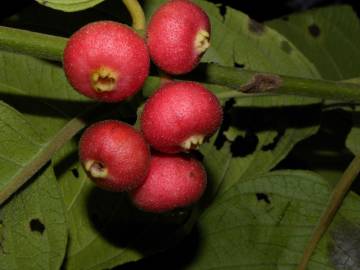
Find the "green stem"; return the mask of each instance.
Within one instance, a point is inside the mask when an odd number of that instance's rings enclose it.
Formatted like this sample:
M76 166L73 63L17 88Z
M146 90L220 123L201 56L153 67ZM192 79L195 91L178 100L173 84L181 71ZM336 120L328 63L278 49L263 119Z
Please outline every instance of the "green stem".
M252 93L267 93L291 95L311 97L326 99L356 101L360 101L360 84L324 80L301 78L264 73L236 68L226 67L214 64L212 64L207 66L205 71L207 82L227 86L241 92Z
M334 188L329 201L328 205L322 214L318 223L314 230L312 235L306 247L302 258L297 270L304 270L306 269L311 256L315 250L318 243L325 232L330 225L334 217L341 205L351 185L356 178L360 172L360 156L356 156L352 161L343 174L341 178L337 184Z
M21 171L16 175L11 184L2 189L0 193L0 205L5 202L8 198L24 184L42 167L49 161L56 151L57 151L68 141L80 130L85 126L85 122L80 118L74 118L63 127L39 152L29 163L25 165Z
M268 74L236 68L222 66L215 64L206 64L204 69L200 68L193 73L202 72L201 77L205 77L205 83L210 83L225 86L233 90L219 94L220 97L225 98L244 96L244 93L249 94L257 93L274 95L279 94L313 97L325 99L339 100L360 102L360 85L353 83L300 78L285 76L274 74ZM51 60L62 61L62 55L67 39L65 38L5 27L0 27L0 50L5 50L34 56Z
M137 0L122 0L124 4L127 8L132 18L132 27L136 30L144 30L146 26L146 22L145 17L143 10L141 6Z
M67 40L66 38L44 34L23 30L11 28L0 26L0 50L4 50L33 56L50 60L62 61L63 50L64 50Z

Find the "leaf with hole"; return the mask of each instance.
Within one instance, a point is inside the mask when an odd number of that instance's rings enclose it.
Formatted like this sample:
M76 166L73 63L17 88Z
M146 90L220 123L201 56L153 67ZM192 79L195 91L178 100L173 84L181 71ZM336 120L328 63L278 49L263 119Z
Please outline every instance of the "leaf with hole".
M51 270L60 268L64 259L68 237L65 216L64 205L58 185L51 166L47 166L39 172L37 176L0 209L0 269L14 270L27 269L32 270L47 269Z
M330 6L325 8L309 10L305 12L284 17L284 18L273 20L266 23L269 26L274 28L290 40L316 67L323 78L331 80L345 80L359 75L360 71L360 52L358 49L360 45L360 39L359 35L360 29L360 25L359 20L354 11L348 6Z
M276 269L293 270L300 261L304 248L321 213L326 206L330 194L328 184L316 174L304 171L293 171L287 170L267 173L253 178L249 177L242 182L238 183L219 197L216 204L206 210L200 218L198 227L199 235L197 255L189 266L183 269L218 269L261 270ZM349 195L331 227L319 244L313 256L307 269L311 270L340 269L351 269L352 262L358 262L358 249L350 251L354 247L358 248L360 236L359 215L359 196L354 194ZM350 235L355 236L352 240Z

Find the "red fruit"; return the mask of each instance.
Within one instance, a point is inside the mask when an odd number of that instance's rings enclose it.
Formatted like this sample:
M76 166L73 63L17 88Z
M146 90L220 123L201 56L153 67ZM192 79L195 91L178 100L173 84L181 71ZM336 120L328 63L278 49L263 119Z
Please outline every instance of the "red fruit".
M71 85L78 91L84 95L97 100L107 102L115 102L120 101L134 94L140 89L148 75L150 60L145 42L139 35L126 25L110 21L100 21L86 25L73 34L70 38L65 49L63 63L66 76Z
M101 188L112 191L128 191L137 187L143 183L149 167L150 161L150 155L149 148L141 134L131 126L122 122L114 120L99 121L86 129L81 138L79 148L80 160L89 177Z
M201 8L190 1L186 0L172 0L163 5L155 12L150 21L147 30L147 42L151 58L158 67L171 74L183 74L191 71L199 62L201 57L210 45L209 41L210 37L210 23L207 15Z
M170 211L176 208L189 206L199 200L205 190L207 181L206 178L206 173L200 162L192 158L179 154L175 155L155 154L151 157L151 162L149 172L145 180L144 184L131 192L130 195L133 202L137 207L145 211L158 213L163 212Z
M154 148L162 152L172 153L189 150L195 148L203 142L204 138L213 134L219 127L222 121L222 108L216 96L201 85L193 82L178 82L176 83L169 83L160 88L146 103L141 118L141 128L145 138Z

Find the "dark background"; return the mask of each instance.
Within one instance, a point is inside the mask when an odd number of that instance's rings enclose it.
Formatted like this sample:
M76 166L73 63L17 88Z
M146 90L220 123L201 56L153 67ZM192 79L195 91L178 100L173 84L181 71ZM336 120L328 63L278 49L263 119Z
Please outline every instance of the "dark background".
M227 5L240 10L244 12L254 19L262 21L280 17L294 12L304 10L315 7L324 6L332 4L349 4L355 9L358 15L360 14L360 0L267 0L226 0L222 1L218 0L209 0L212 2ZM14 0L10 1L6 1L6 5L0 9L0 18L6 17L14 13L20 9L34 3L35 0Z
M298 12L312 8L336 4L350 4L359 16L360 14L360 0L275 0L270 0L266 1L262 0L230 0L226 1L212 0L212 2L222 5L226 5L238 9L247 14L252 18L260 22L284 16L291 13ZM199 236L195 226L195 228L192 233L181 243L176 247L134 263L129 263L125 265L114 268L114 270L129 270L162 269L181 270L188 264L190 264L195 255ZM34 0L13 0L11 1L6 1L6 5L0 9L0 20L10 16L31 5L34 5Z
M304 10L311 8L329 5L334 4L348 4L352 6L359 16L360 12L360 0L272 0L268 1L260 0L230 0L226 1L212 0L212 2L224 4L235 8L240 10L244 12L254 19L259 21L263 21L272 19L287 15L287 14Z

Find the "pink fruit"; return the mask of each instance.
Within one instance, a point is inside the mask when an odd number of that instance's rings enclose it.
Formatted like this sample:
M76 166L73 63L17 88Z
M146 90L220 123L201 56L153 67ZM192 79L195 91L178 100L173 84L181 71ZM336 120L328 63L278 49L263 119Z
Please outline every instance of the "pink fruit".
M215 95L198 83L190 82L169 83L160 88L154 95L149 98L145 105L141 118L141 128L145 138L151 146L162 152L173 153L189 150L195 148L203 142L205 137L212 135L219 127L222 121L223 112L220 103Z
M79 92L88 97L105 102L117 102L135 94L140 89L148 75L150 61L149 56L145 42L139 35L126 25L110 21L100 21L86 25L73 34L70 38L64 51L63 63L66 76L71 85Z
M137 187L143 183L149 167L150 161L150 155L149 148L142 135L131 126L122 122L114 120L105 120L94 124L87 128L80 139L79 152L80 160L88 176L101 188L112 191L128 191Z
M205 190L207 181L206 178L206 173L200 162L192 158L179 154L174 155L158 154L154 154L151 158L151 162L149 172L145 180L144 184L131 192L130 195L133 202L137 207L145 211L158 213L170 211L176 208L189 206L199 200Z
M151 18L147 30L147 42L151 58L156 65L167 73L174 74L182 74L187 73L194 69L199 62L201 57L210 45L209 41L210 37L210 24L208 16L201 8L190 1L186 0L174 0L166 3L157 10Z

